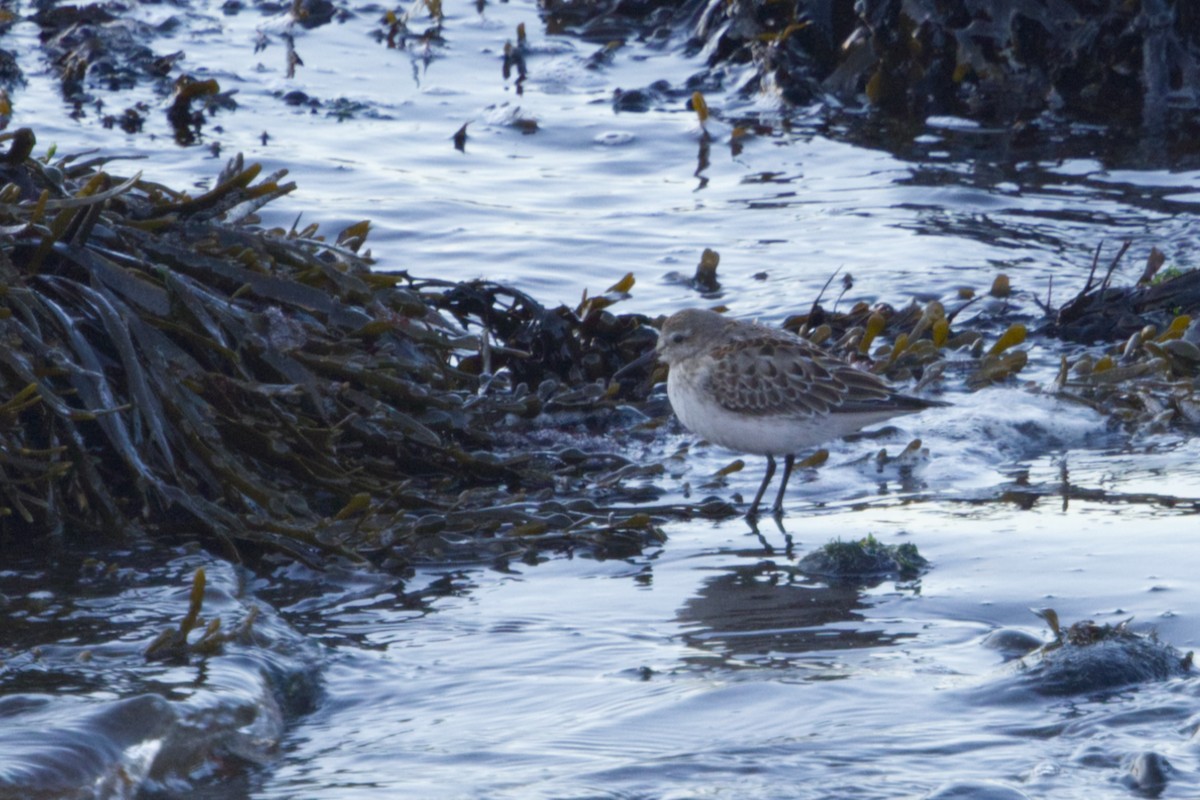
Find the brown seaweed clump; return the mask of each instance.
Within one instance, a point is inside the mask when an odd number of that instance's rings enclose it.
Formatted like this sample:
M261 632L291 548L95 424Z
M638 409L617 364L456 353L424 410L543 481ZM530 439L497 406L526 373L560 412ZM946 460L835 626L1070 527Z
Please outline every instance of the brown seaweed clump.
M948 309L942 301L915 302L898 309L888 304L859 302L844 312L826 310L817 299L807 314L793 315L783 322L784 327L852 361L861 362L866 368L895 382L916 381L918 390L938 382L949 373L960 373L968 389L974 390L1013 379L1028 363L1028 351L1019 347L1026 340L1026 326L1018 321L1003 328L985 319L974 321L970 327L956 324L955 320L962 312L982 299L1006 298L1010 291L1007 277L1001 273L988 293L980 294L965 290L956 308ZM984 331L989 327L998 327L992 342Z
M1127 241L1112 259L1102 280L1096 276L1101 248L1097 250L1086 286L1058 309L1046 307L1048 322L1037 333L1092 346L1071 356L1063 355L1054 388L1059 397L1088 405L1131 430L1142 428L1156 429L1176 425L1193 430L1200 425L1200 331L1194 321L1200 313L1200 272L1163 269L1166 259L1155 247L1150 251L1140 277L1132 286L1113 286L1111 277L1130 246Z
M237 158L226 167L212 189L194 198L142 179L111 175L105 158L33 158L34 135L26 129L0 137L12 147L0 167L0 537L19 546L50 536L93 533L196 534L236 555L278 550L309 561L332 554L399 566L415 558L460 553L504 557L582 545L600 554L633 550L662 536L649 516L628 503L655 493L642 469L616 454L588 452L587 426L603 427L619 404L593 377L610 372L646 343L638 319L622 320L606 309L624 290L586 300L578 309L547 310L520 293L485 283L454 285L371 271L369 255L359 254L369 226L362 221L328 241L315 228L265 230L255 225L257 209L295 187ZM537 417L561 426L557 443L528 448L506 433Z

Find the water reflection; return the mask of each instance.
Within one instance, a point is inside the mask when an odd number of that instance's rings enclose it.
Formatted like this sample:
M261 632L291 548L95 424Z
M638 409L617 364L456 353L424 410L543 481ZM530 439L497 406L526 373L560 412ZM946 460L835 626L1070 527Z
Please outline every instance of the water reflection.
M790 533L786 530L780 517L772 517L772 521L785 545L781 556L790 561L794 558L794 540ZM775 549L766 535L762 533L757 519L748 517L746 521L750 528L750 532L760 541L767 556L775 555Z
M699 138L697 161L697 165L694 175L698 180L696 191L704 190L708 185L709 181L709 177L705 174L711 165L710 154L710 140L707 134L702 134Z
M916 635L869 623L867 614L872 604L863 597L863 586L847 584L827 584L809 580L794 568L765 560L722 569L718 575L706 579L678 612L677 619L683 626L682 640L704 654L685 659L692 663L729 668L760 667L821 667L823 677L833 677L825 672L835 664L831 651L889 646Z

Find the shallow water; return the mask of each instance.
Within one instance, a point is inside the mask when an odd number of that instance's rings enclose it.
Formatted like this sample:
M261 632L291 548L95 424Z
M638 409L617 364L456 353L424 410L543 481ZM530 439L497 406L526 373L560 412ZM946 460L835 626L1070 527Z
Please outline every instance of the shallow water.
M1065 622L1126 620L1186 652L1200 645L1194 511L1200 495L1197 443L1169 430L1128 439L1094 415L1013 384L969 395L953 392L954 408L908 418L885 438L832 444L830 464L795 478L782 532L766 520L757 537L743 521L671 523L666 544L635 558L430 566L400 581L362 574L316 575L293 565L256 580L202 554L130 554L95 591L78 582L89 568L68 558L0 566L5 624L0 709L15 734L0 739L0 762L33 764L83 731L122 759L99 758L102 796L564 798L918 798L943 784L1018 789L1030 797L1126 797L1126 761L1149 751L1167 757L1175 770L1162 797L1193 797L1197 776L1198 681L1187 677L1087 698L1003 697L1016 668L984 640L997 629L1050 635L1030 608L1053 607ZM775 130L732 145L729 125L710 120L707 145L682 87L703 64L682 54L682 38L625 45L598 67L590 60L602 45L544 33L534 3L446 4L445 46L390 51L377 38L383 6L351 6L346 20L293 34L305 66L285 77L284 14L223 13L216 2L138 7L151 23L175 16L182 24L151 41L157 52L186 51L185 68L238 90L239 108L212 117L198 146L177 147L164 118L165 100L146 87L103 96L110 111L143 99L152 106L142 135L104 129L93 112L74 121L33 59L10 126L30 125L61 153L97 146L154 158L115 166L172 186L207 186L230 153L290 171L300 190L266 212L266 223L319 222L327 233L369 217L378 267L455 280L483 276L516 284L547 305L573 302L634 272L639 282L620 309L660 314L687 305L723 302L737 315L773 321L806 309L835 268L856 278L843 302L952 295L960 286L985 289L1000 271L1013 277L1017 312L1036 312L1030 293L1059 303L1085 282L1095 246L1134 241L1117 282L1134 280L1152 244L1180 267L1195 263L1196 174L1133 152L1116 158L1065 142L1045 151L1014 150L1001 133L942 118L890 150L800 112L785 133L772 99L708 95L717 116L756 113ZM186 669L143 662L147 641L186 612L189 575L201 564L218 576L211 612L233 624L258 607L267 640ZM832 539L870 534L887 543L915 542L932 566L918 581L832 587L797 571L798 557ZM714 479L735 454L697 444L670 461L663 485L670 496L748 496L756 487L763 464ZM866 461L882 446L896 453L918 435L932 455L916 482L881 481ZM529 33L529 76L520 89L501 75L500 52L522 22ZM706 246L721 252L720 298L702 298L685 284ZM673 87L646 113L614 112L613 89L644 88L661 79ZM22 783L0 767L0 796L58 796L51 769ZM661 460L692 441L671 428L637 455ZM274 705L286 726L250 725L234 711ZM1058 352L1043 345L1024 379L1048 381ZM37 29L19 22L2 42L21 52L33 49ZM146 751L166 739L180 754L154 774ZM313 111L276 96L296 89L325 103ZM339 97L360 106L342 122L330 112ZM515 119L536 119L537 132L523 134ZM133 701L136 726L115 713ZM469 122L463 153L451 136Z
M1044 295L1049 274L1063 293L1082 285L1097 244L1134 241L1127 273L1135 277L1151 244L1185 267L1195 261L1190 226L1200 198L1191 191L1200 170L1175 171L1162 162L1129 169L1142 155L1123 151L1124 161L1104 164L1088 146L1020 149L1002 134L953 119L935 118L915 136L878 136L879 145L865 148L846 139L852 121L828 126L816 111L791 115L786 133L773 99L710 96L712 143L704 143L696 115L685 108L687 79L704 67L701 58L681 55L684 33L651 45L630 40L599 67L591 61L601 46L541 31L534 3L447 3L443 46L389 49L379 40L383 6L346 5L347 19L311 30L289 25L286 13L221 13L221 3L139 7L137 15L156 25L172 17L180 26L151 40L157 53L185 51L179 69L237 91L238 109L213 113L196 147L176 146L164 113L168 102L147 85L123 92L98 92L107 114L142 100L151 106L142 135L103 128L91 106L80 120L68 118L43 65L27 61L28 86L17 94L11 127L30 125L61 153L103 145L106 152L153 153L153 161L126 165L172 187L208 184L225 158L239 151L270 170L289 169L300 190L269 208L268 223L290 225L298 213L332 232L363 218L373 221L371 240L380 267L457 280L482 276L517 284L546 304L574 303L583 290L600 291L631 270L640 280L628 308L658 313L698 299L664 276L675 270L690 276L705 246L721 252L725 302L741 314L775 316L805 307L835 268L859 279L849 298L881 299L912 289L938 294L962 285L984 288L1001 269L1013 275L1018 289ZM501 55L520 23L529 32L528 77L521 87L501 76ZM643 113L614 111L613 91L645 88L665 80L674 90ZM734 138L721 116L756 116L775 133ZM304 65L288 80L282 35L290 30ZM32 48L37 28L24 21L5 38L9 47ZM322 106L288 105L281 96L298 90ZM467 123L465 150L455 150L452 135ZM515 119L536 121L536 133L523 133ZM420 30L432 21L415 13L412 28Z
M300 725L261 796L367 797L376 792L438 797L917 797L947 782L996 781L1038 797L1124 796L1122 762L1149 750L1168 757L1179 781L1164 797L1188 797L1196 771L1197 679L1180 679L1092 697L1046 698L1011 690L1013 666L984 640L999 629L1049 636L1030 608L1053 607L1065 619L1115 623L1128 618L1186 651L1200 642L1191 606L1199 588L1187 543L1195 517L1151 507L1047 499L1028 510L969 501L978 477L932 479L920 493L882 493L844 463L855 455L849 446L826 475L807 483L784 524L796 550L788 555L783 533L762 524L768 551L743 522L674 524L663 549L621 562L574 560L452 572L460 594L434 601L434 612L415 620L386 595L335 604L321 614L308 635L345 637L325 674L326 703ZM862 587L829 585L798 572L795 558L832 538L870 534L888 543L915 542L933 566L919 581ZM1031 485L1059 481L1064 460L1076 485L1136 492L1161 480L1162 463L1133 454L1101 454L1075 448L1022 464ZM1172 488L1200 497L1200 471L1172 469Z

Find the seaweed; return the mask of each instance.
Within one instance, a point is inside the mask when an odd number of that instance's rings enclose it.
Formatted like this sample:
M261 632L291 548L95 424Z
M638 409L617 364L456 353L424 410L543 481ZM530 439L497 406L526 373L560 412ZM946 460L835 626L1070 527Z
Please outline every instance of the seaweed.
M620 319L606 309L629 288L619 286L572 309L547 309L520 292L484 282L456 284L372 271L370 256L359 254L370 226L359 222L329 241L315 227L267 230L255 225L257 208L293 190L283 171L265 177L258 166L232 159L209 191L192 198L141 178L111 176L106 159L32 159L33 133L23 130L0 138L12 142L0 193L0 532L24 542L45 534L197 535L235 557L274 551L315 564L331 556L399 567L425 556L518 557L547 548L623 553L663 538L653 518L626 503L646 490L622 488L622 477L648 478L618 457L573 458L565 444L531 453L520 435L520 421L537 418L578 431L602 427L619 403L600 378L645 344L641 318ZM581 502L561 502L555 489L564 486Z
M886 545L870 534L858 540L844 541L839 538L805 555L798 564L799 568L806 573L843 581L869 580L887 575L893 575L906 580L917 578L928 565L928 561L921 556L915 544Z
M243 621L233 630L227 632L221 630L221 619L215 616L205 624L201 616L207 580L205 569L201 567L195 571L189 595L189 607L178 626L164 628L147 647L143 654L147 661L160 661L172 663L187 663L192 656L203 657L222 653L225 643L247 639L258 615L257 607L251 607ZM193 641L189 641L190 632L202 626L201 634Z
M740 90L776 94L793 106L852 104L865 106L886 119L919 124L931 115L956 115L1011 129L1015 144L1028 139L1031 133L1062 120L1099 123L1119 132L1171 133L1182 142L1188 138L1197 99L1180 93L1200 67L1200 18L1190 5L1154 0L1134 4L1119 0L1064 0L1054 3L1031 3L1020 0L969 0L956 4L934 0L861 0L855 3L832 3L825 0L754 1L739 3L707 2L695 15L693 50L706 53L711 77L718 77L732 65L750 64L753 71ZM594 24L612 14L604 5L579 4L595 12ZM841 103L828 104L828 95L836 96Z

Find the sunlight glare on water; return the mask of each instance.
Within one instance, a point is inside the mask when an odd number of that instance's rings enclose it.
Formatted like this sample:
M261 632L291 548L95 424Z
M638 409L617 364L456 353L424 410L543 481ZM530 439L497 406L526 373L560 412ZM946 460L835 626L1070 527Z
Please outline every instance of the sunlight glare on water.
M108 111L139 98L150 102L146 136L102 128L89 108L79 120L66 119L47 72L30 71L28 88L17 99L13 125L34 124L42 143L64 152L99 146L154 156L136 167L168 186L210 183L222 162L239 151L269 171L285 167L300 189L265 210L268 224L290 225L298 213L332 233L363 218L372 220L371 246L381 268L455 280L484 276L514 283L545 304L574 303L583 290L601 291L631 270L639 278L630 310L664 311L694 299L663 277L674 270L689 276L706 246L721 252L724 299L741 312L777 316L805 306L836 268L859 279L848 300L891 298L900 287L938 295L961 286L986 287L999 269L1017 274L1017 287L1042 294L1048 270L1062 291L1083 284L1095 245L1129 238L1190 262L1193 245L1170 197L1198 176L1126 169L1108 173L1094 160L1039 162L995 144L996 132L933 121L909 158L831 138L801 118L787 134L769 110L763 118L776 132L739 137L736 149L721 106L761 113L771 104L710 96L712 141L707 144L680 88L704 63L680 54L681 38L650 44L630 40L599 61L600 45L542 31L534 3L446 4L443 46L387 48L378 6L352 7L343 19L309 30L289 26L287 14L223 13L217 3L194 3L178 29L163 28L159 49L185 47L184 69L236 91L237 110L213 113L197 147L179 148L164 134L164 100L130 91L106 99ZM528 31L528 76L521 86L501 75L502 50L520 24ZM660 80L676 91L657 95L644 113L614 111L613 91L648 88ZM303 64L288 79L283 35L290 31ZM25 22L13 28L16 43L32 48L37 29ZM942 146L982 152L973 161L955 160ZM156 25L169 10L151 5L140 13ZM451 138L465 123L467 138L461 153ZM298 92L308 101L289 106L282 96Z
M1066 619L1134 617L1181 647L1196 645L1196 627L1177 613L1176 600L1197 590L1189 565L1173 562L1163 546L1188 529L1188 521L1158 519L1132 554L1123 545L1125 520L1088 507L1068 516L1049 503L1044 511L971 513L925 506L792 516L787 524L802 549L832 537L874 533L887 541L914 540L936 566L916 587L885 582L874 590L834 592L803 576L784 558L766 556L742 523L675 525L666 550L626 562L555 561L507 574L471 571L472 592L443 602L419 624L387 625L383 608L364 647L345 647L326 673L327 704L303 725L265 797L311 796L332 771L345 777L333 798L368 797L372 791L447 797L642 797L737 796L758 798L915 797L948 780L1005 778L1053 797L1088 798L1108 786L1114 771L1079 761L1074 751L1099 729L1106 733L1105 752L1158 748L1184 769L1195 769L1186 741L1169 730L1186 719L1195 681L1152 686L1099 703L1037 699L1015 705L980 706L978 688L1003 683L1007 674L1000 655L981 644L987 632L1006 626L1048 636L1029 605L1053 605ZM1157 719L1152 740L1143 726L1126 731L1115 710ZM1089 545L1062 530L1064 518L1082 524ZM1068 727L1073 733L1048 739L1031 732ZM324 623L337 629L336 609Z

